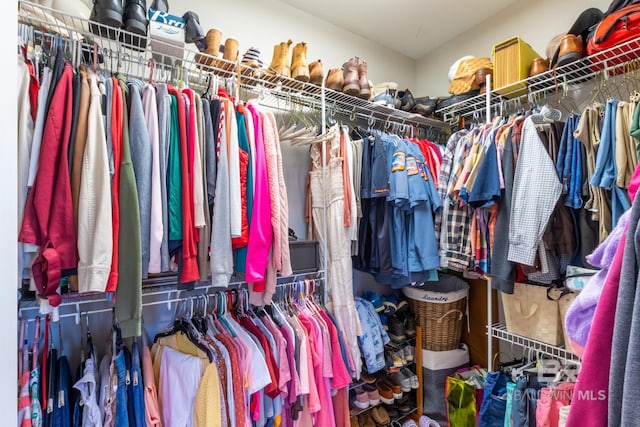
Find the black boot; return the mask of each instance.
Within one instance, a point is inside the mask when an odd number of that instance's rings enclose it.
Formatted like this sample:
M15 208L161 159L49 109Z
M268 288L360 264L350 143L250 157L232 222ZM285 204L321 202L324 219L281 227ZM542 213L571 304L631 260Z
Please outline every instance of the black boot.
M126 0L124 11L124 28L126 32L136 34L136 36L129 34L121 33L120 41L133 47L143 50L146 48L147 40L147 29L146 4L146 0Z
M185 43L194 43L200 52L206 51L207 46L204 31L200 24L198 15L194 12L188 11L181 17L186 20L185 31Z
M168 1L166 0L153 0L152 4L151 4L150 8L156 10L166 13L168 13L169 9Z
M122 0L94 0L93 7L90 18L91 21L102 25L91 24L90 28L93 33L100 36L115 39L116 35L116 31L109 28L105 28L104 26L115 28L121 28L123 21L123 15Z

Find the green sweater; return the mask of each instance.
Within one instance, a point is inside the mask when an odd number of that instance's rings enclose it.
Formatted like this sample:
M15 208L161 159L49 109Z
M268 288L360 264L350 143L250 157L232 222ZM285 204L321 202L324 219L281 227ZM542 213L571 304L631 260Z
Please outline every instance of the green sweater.
M129 137L129 133L127 100L128 90L126 83L126 77L119 75L118 80L124 95L123 115L124 119L123 130L123 140L119 195L120 212L118 284L116 292L116 316L121 328L123 337L141 336L142 288L142 256L140 218L136 181L131 156Z

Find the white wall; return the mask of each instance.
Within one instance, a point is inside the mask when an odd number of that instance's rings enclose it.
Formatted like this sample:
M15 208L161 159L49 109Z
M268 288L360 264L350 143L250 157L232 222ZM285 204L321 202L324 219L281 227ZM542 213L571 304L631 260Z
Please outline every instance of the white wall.
M447 76L450 66L459 58L465 55L482 56L490 56L492 47L496 44L513 36L518 36L531 45L536 52L545 57L546 46L555 35L567 31L582 11L591 6L606 10L611 0L593 0L586 2L579 0L540 0L536 1L520 0L468 31L458 36L417 61L416 72L416 89L413 93L419 95L444 96L448 94L449 83Z
M351 57L357 56L369 63L369 78L373 83L392 80L399 83L400 87L415 87L415 63L413 59L391 50L365 38L361 37L277 0L218 0L214 1L196 0L184 0L179 2L170 0L170 13L182 15L186 10L192 10L198 13L205 32L211 28L218 28L223 32L223 40L230 36L239 40L241 56L249 47L255 46L260 49L262 61L268 66L271 60L275 44L291 39L295 43L303 41L308 42L308 58L309 62L319 59L323 62L325 75L329 68L339 67ZM390 21L386 25L397 25Z

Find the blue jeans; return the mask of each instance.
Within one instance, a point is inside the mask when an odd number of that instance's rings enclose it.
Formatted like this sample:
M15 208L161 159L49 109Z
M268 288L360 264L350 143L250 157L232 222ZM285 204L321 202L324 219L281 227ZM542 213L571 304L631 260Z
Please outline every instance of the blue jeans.
M72 402L70 402L71 373L67 357L62 355L58 360L58 373L57 390L54 401L55 411L55 427L66 427L71 425L71 418Z
M522 377L517 379L517 380L513 395L513 403L511 415L511 419L513 427L535 427L535 422L531 426L528 419L530 419L529 412L530 411L529 400L536 400L536 394L530 395L529 391L532 390L527 388L527 380Z
M144 399L144 384L142 374L140 352L138 343L134 341L132 348L131 379L131 383L129 389L130 395L132 395L134 416L135 422L135 427L145 427L146 425Z
M117 370L118 380L118 385L116 395L116 404L115 427L129 427L128 411L127 406L127 385L126 372L127 374L125 355L122 349L115 358L115 365Z
M501 372L489 372L485 381L484 396L480 410L480 426L485 427L503 427L506 409L506 393L507 377Z

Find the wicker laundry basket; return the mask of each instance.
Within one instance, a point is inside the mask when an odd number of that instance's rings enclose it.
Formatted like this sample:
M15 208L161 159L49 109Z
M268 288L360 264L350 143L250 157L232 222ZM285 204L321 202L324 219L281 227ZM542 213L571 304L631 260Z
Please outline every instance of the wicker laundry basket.
M464 316L467 309L469 286L467 282L454 276L441 275L440 280L436 282L428 282L419 287L407 287L403 290L416 317L417 322L422 328L422 348L431 351L447 351L459 348Z

